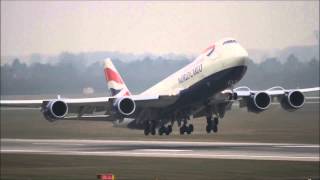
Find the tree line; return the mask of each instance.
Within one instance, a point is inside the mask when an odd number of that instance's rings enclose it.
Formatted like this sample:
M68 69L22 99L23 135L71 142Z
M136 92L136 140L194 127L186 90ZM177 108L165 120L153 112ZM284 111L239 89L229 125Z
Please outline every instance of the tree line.
M51 64L50 63L42 64L37 62L29 64L22 63L19 59L15 59L12 64L5 64L1 66L1 95L30 94L81 94L84 88L88 87L93 88L96 93L108 93L103 70L103 65L102 61L96 61L91 63L84 63L71 55L67 56L62 56L57 63ZM295 55L289 55L284 63L281 63L279 59L275 58L267 58L264 62L260 63L249 62L247 72L245 76L236 86L244 85L257 89L263 89L275 86L281 86L285 88L299 88L319 86L319 59L313 58L306 62L301 62ZM128 87L132 92L137 93L141 92L169 75L185 65L190 63L191 59L174 60L163 57L143 57L145 58L128 62L124 62L119 59L113 59L114 64L122 76Z

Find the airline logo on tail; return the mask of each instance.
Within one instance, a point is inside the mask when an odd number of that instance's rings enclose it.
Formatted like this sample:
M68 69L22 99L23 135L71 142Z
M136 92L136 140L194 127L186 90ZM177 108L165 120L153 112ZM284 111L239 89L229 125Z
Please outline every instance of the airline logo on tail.
M104 70L105 76L107 83L109 89L113 97L114 96L118 96L116 97L123 96L130 96L131 94L124 82L122 78L116 69L112 62L110 58L107 58L104 62Z

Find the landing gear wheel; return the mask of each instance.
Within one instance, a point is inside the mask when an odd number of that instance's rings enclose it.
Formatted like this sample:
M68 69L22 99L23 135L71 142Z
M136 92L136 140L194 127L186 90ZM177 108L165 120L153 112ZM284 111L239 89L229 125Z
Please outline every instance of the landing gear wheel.
M172 132L172 126L170 125L166 128L165 129L165 134L168 135Z
M215 117L213 121L213 123L217 126L219 123L219 118Z
M147 137L149 135L149 131L146 127L144 130L144 133Z
M156 125L152 124L150 130L151 134L154 135L156 134L155 126Z
M211 126L207 125L206 128L206 132L209 133L211 132Z
M207 124L211 124L212 122L212 117L206 117L207 121Z
M165 131L165 128L163 126L159 128L158 133L161 137Z
M169 133L173 132L172 131L172 125L169 125L167 129L168 129Z
M183 135L186 131L186 125L184 125L180 127L180 134Z
M150 132L150 124L147 122L146 121L144 132L145 135L148 136Z
M218 128L216 124L212 126L212 128L213 132L217 133L218 129Z
M192 133L194 131L194 127L193 124L190 124L188 130L189 128Z
M211 117L207 117L207 121L206 130L207 133L210 133L212 129L212 122Z
M218 119L218 117L214 117L212 121L211 118L212 117L207 117L207 121L206 132L209 133L211 132L211 130L216 133L217 132L218 132L219 117Z
M170 131L167 129L166 128L165 134L168 135L170 134Z
M154 135L156 134L156 132L153 128L153 130L151 130L151 134Z
M170 133L167 129L165 133L167 135L169 135Z
M194 129L193 125L191 123L187 128L186 126L186 131L188 135L192 133Z
M212 129L214 133L215 131L215 134L218 130L219 118L217 117L215 117L213 121L213 124Z
M190 130L192 129L187 128L186 132L189 136L190 135L192 131Z

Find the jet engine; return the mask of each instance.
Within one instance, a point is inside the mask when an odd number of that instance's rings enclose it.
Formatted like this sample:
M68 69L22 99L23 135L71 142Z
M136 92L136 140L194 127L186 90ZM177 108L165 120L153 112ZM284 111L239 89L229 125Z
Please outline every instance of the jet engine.
M54 101L50 101L45 105L44 106L42 110L43 112L43 114L47 120L52 121L64 118L68 113L68 107L66 103L64 101L60 100L52 100Z
M120 114L122 116L129 116L135 112L136 105L134 101L134 100L130 99L132 98L126 97L121 97L116 99L113 105L116 112Z
M285 110L292 111L300 108L304 105L305 99L303 93L299 91L292 91L290 92L285 94L280 101L281 105Z
M269 94L265 92L259 92L250 96L249 100L248 101L248 109L249 111L257 113L265 110L268 109L271 103L271 98Z

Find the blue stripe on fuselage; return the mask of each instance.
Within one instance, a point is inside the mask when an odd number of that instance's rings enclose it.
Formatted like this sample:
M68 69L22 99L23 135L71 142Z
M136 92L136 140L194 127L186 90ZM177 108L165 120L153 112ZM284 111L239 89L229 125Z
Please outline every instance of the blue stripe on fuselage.
M226 69L215 73L207 77L188 88L180 92L180 97L174 106L176 107L187 106L194 103L201 102L205 102L207 99L215 94L220 92L226 89L231 86L230 82L235 83L241 80L245 73L247 69L247 66L241 65L243 66L238 66Z

